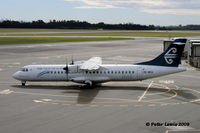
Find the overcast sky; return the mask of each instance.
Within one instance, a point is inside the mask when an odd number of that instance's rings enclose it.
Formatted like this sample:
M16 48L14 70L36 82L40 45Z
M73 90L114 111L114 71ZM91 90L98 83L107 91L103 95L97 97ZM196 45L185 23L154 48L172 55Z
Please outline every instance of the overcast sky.
M54 19L59 20L76 20L87 21L93 23L101 22L110 23L130 23L143 24L150 25L148 24L161 25L176 25L183 24L181 25L192 24L200 24L200 0L0 0L0 19L24 20L26 21L42 19L42 20L47 21Z

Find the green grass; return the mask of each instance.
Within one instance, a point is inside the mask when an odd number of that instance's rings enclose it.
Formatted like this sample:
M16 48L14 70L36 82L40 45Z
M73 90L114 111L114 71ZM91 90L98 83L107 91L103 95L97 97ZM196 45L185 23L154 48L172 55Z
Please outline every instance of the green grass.
M66 33L50 34L18 34L17 36L122 36L139 37L179 37L200 36L200 32L198 33L199 32L194 33L196 32L132 32L128 33L124 32L112 32L106 33L106 32L104 33ZM16 36L16 33L15 35L8 35L11 36Z
M200 36L200 31L146 31L122 30L82 30L78 30L60 29L24 29L6 28L0 28L0 33L17 33L15 34L0 34L0 36L36 36L50 36L48 37L55 36L116 36L137 37L185 37L196 36ZM39 33L41 32L61 32L59 33L44 33L46 34ZM34 32L30 34L26 34L26 32ZM25 32L22 34L18 34L18 32ZM67 32L69 33L64 33ZM84 33L79 33L82 32ZM61 40L60 38L59 40Z
M200 31L132 31L134 30L129 31L117 30L118 31L110 30L76 30L58 29L8 29L4 29L0 28L0 33L6 33L25 32L70 32L68 33L57 33L49 34L51 33L43 34L39 33L27 34L0 34L0 36L122 36L139 37L183 37L196 36L200 36ZM79 33L80 32L87 32L85 33ZM75 32L76 32L78 33L74 33Z
M128 40L124 38L108 38L110 37L102 38L98 38L90 37L92 38L87 37L89 38L72 37L63 37L65 38L59 37L0 37L0 45L4 45L17 44L28 44L45 43L49 43L66 42L78 42L95 41L103 41L120 40Z

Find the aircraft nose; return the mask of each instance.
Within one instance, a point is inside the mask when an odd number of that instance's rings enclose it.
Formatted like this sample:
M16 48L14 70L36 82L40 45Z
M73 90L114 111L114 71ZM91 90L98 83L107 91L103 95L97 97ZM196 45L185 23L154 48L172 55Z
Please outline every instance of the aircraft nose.
M18 73L18 72L15 73L11 76L15 79L18 79L19 78Z

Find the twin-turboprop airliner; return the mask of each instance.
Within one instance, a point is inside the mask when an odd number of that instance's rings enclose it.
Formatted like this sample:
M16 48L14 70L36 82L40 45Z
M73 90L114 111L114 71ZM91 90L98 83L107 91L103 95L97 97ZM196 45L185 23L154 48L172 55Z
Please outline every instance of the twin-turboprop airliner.
M103 65L100 57L93 57L86 61L78 61L70 64L62 65L29 65L25 66L19 71L13 74L13 78L21 81L22 86L26 86L25 85L27 81L51 81L49 82L56 81L72 81L72 82L85 84L89 86L93 86L96 84L112 81L139 81L147 79L166 75L181 72L187 70L182 67L178 67L184 47L186 43L187 39L183 38L174 39L167 49L164 52L154 59L149 61L133 64L125 64L121 65L121 64L116 65L112 64Z

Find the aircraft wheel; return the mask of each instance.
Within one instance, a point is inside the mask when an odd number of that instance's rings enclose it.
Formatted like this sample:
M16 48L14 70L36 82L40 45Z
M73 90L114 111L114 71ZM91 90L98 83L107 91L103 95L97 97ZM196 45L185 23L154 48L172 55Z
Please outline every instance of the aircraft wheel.
M23 81L21 82L22 86L25 86L26 82L27 81Z

